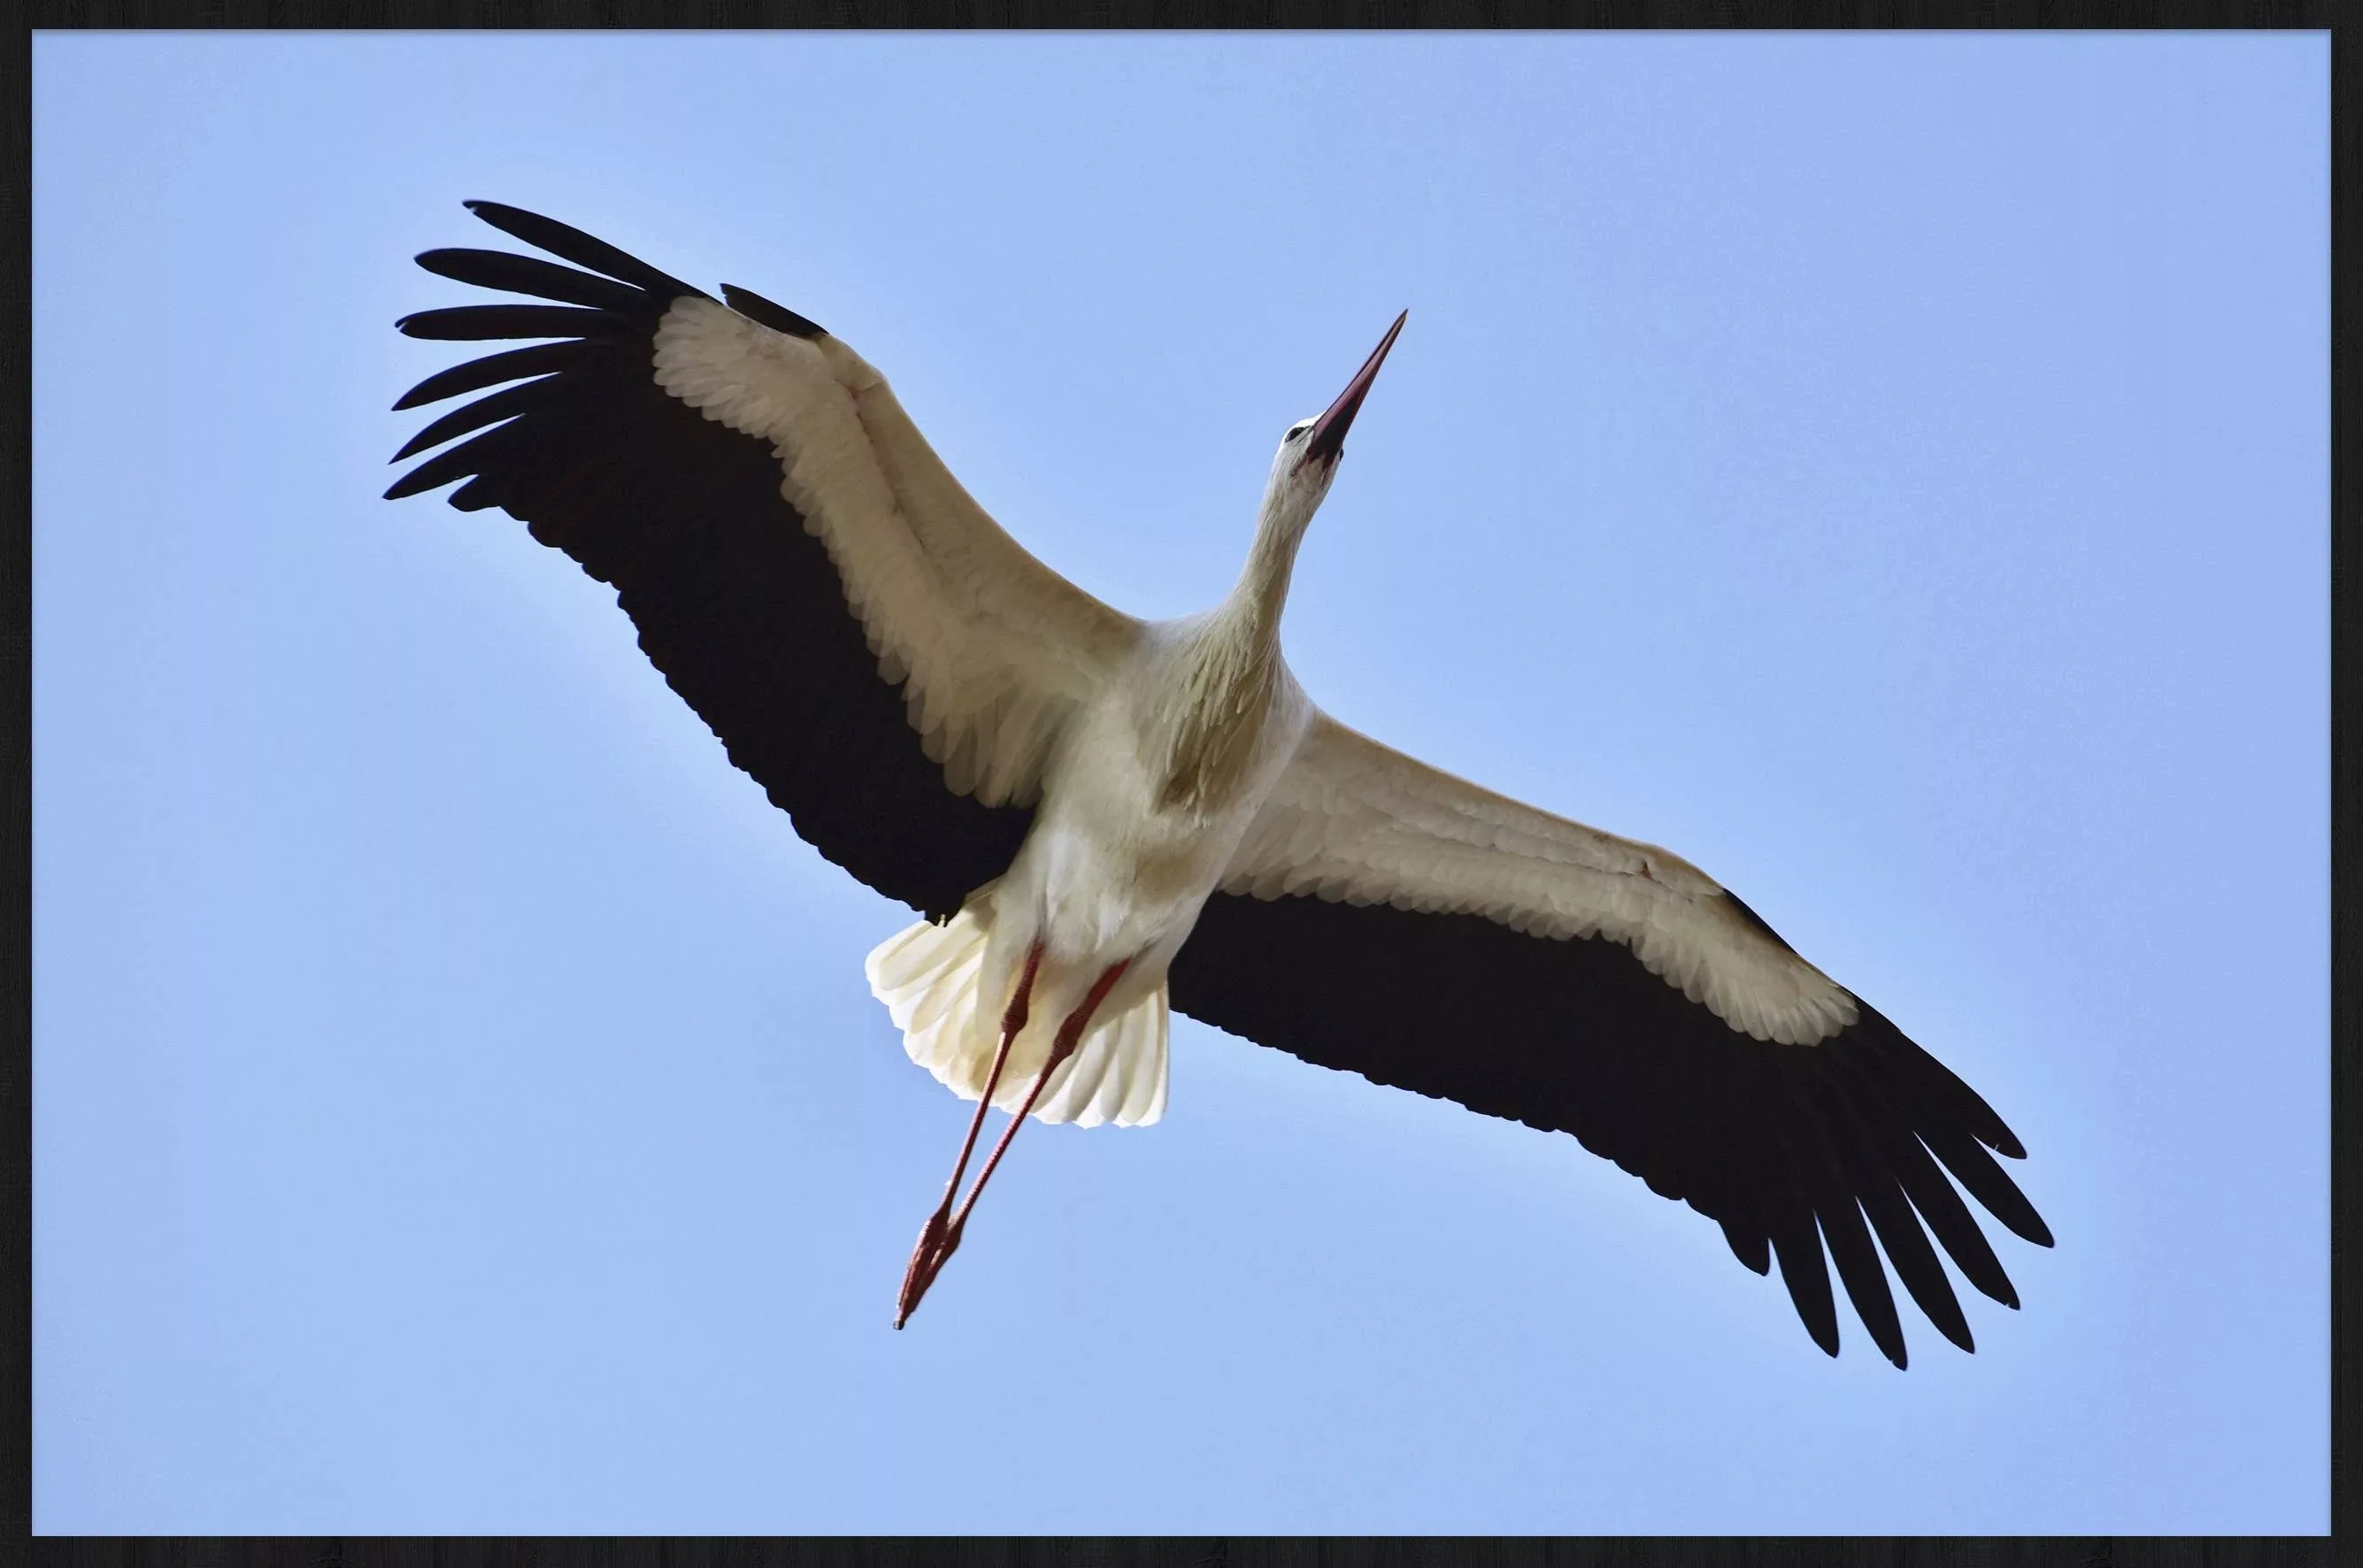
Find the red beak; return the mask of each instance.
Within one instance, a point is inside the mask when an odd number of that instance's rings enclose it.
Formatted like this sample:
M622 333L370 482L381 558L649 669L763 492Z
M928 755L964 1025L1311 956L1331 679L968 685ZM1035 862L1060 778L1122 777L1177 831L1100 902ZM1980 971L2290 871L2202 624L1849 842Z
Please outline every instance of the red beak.
M1407 310L1398 316L1375 349L1331 406L1315 423L1306 438L1303 462L1319 459L1334 462L1341 453L1344 438L1380 369L1407 318Z

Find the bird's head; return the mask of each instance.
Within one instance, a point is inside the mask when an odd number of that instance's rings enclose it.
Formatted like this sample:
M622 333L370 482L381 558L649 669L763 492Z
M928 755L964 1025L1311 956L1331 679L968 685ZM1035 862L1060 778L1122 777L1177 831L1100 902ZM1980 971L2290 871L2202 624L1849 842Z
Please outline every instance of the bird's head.
M1275 456L1268 489L1267 504L1301 528L1308 521L1326 492L1341 458L1345 437L1408 315L1401 314L1345 389L1322 414L1297 422L1285 435Z

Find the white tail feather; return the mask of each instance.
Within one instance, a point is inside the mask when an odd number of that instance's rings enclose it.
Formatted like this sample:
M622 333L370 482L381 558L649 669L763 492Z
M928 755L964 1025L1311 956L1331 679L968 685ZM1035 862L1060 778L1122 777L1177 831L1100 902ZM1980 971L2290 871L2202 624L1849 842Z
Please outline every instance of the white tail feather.
M876 946L864 962L871 990L904 1032L907 1055L965 1100L980 1099L999 1043L998 1026L1005 999L979 996L988 931L972 911L965 910L944 926L920 921ZM1051 1075L1031 1115L1047 1123L1146 1125L1160 1120L1167 1099L1169 1010L1163 985L1120 1014L1097 1019L1072 1056ZM1035 1020L1014 1045L993 1099L995 1108L1015 1113L1047 1055L1055 1020Z

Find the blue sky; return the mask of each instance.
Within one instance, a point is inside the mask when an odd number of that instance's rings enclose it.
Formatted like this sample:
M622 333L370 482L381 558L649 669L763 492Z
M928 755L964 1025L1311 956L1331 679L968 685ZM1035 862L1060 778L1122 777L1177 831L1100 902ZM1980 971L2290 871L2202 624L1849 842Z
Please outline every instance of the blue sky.
M2203 35L1258 38L44 36L35 43L35 1525L66 1531L2313 1531L2327 1529L2327 42L2322 36ZM409 264L427 247L505 243L460 208L478 195L550 213L702 283L742 282L825 323L882 368L957 473L1041 558L1137 613L1203 608L1236 576L1273 442L1333 395L1398 309L1411 315L1298 569L1286 646L1308 690L1345 720L1459 773L1693 859L1980 1088L2032 1151L2015 1173L2060 1239L2047 1253L1991 1230L2025 1309L1967 1296L1974 1357L1911 1316L1912 1370L1892 1371L1844 1309L1835 1364L1706 1222L1577 1146L1176 1022L1170 1113L1152 1131L1029 1129L912 1330L889 1331L894 1286L965 1110L904 1055L860 960L909 917L812 854L640 657L610 594L502 515L377 499L417 417L386 406L452 350L396 337L394 316L471 294Z

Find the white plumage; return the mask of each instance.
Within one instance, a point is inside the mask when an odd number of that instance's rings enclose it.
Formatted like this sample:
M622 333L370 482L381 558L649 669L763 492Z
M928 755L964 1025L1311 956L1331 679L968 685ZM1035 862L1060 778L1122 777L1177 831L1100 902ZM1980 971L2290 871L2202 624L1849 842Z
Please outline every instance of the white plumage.
M990 907L989 890L944 925L921 920L889 938L871 952L864 967L873 993L888 1009L912 1059L965 1100L981 1099L998 1041L996 1010L981 985ZM1103 1006L1100 1018L1073 1055L1049 1076L1032 1116L1051 1124L1146 1126L1162 1118L1167 1096L1169 1009L1161 983L1121 1012ZM1048 1031L1028 1029L1014 1046L993 1106L1015 1115L1048 1052Z

